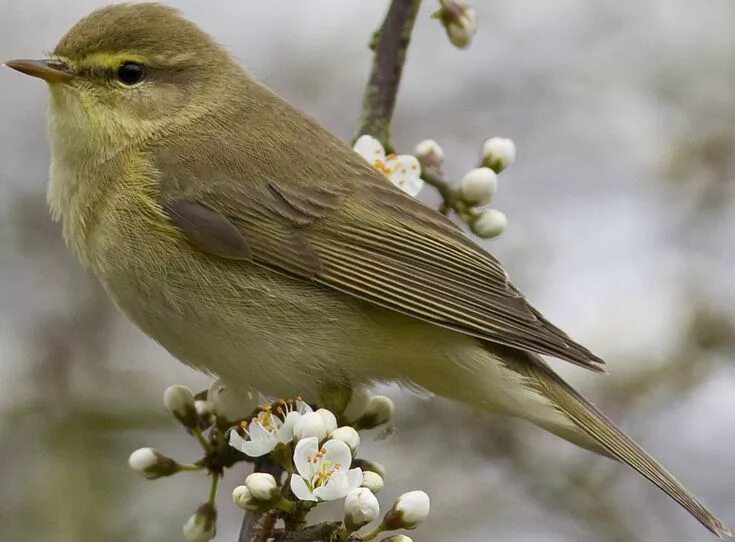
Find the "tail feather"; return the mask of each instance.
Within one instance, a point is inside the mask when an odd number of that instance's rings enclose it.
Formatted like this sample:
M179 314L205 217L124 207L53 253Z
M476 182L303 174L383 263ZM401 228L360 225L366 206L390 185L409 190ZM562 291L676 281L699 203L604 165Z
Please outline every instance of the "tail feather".
M577 426L582 433L593 441L595 445L600 447L609 456L628 465L645 477L688 511L709 530L722 539L732 537L730 530L672 475L639 445L621 431L596 407L584 398L555 373L539 358L534 355L534 364L525 364L525 372L539 392L553 402L555 406Z

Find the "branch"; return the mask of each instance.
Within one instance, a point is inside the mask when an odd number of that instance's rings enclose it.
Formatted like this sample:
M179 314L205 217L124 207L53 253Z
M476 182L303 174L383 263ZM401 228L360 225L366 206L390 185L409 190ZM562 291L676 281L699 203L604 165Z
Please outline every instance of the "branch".
M369 79L364 93L361 118L355 139L361 135L368 134L379 140L389 153L393 150L390 127L398 89L409 43L421 0L393 0L381 28L374 35L370 46L375 53Z

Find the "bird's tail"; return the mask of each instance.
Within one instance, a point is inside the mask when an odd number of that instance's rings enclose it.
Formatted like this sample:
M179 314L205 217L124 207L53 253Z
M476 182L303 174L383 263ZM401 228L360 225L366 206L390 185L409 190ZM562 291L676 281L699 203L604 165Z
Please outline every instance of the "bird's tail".
M546 428L564 438L586 447L605 454L633 468L681 505L709 530L722 539L732 537L731 531L670 473L639 445L619 429L596 407L584 398L554 372L538 356L527 354L534 357L531 364L527 362L511 367L516 371L523 373L531 384L540 394L549 399L560 412L569 419L580 432L575 435L559 426Z

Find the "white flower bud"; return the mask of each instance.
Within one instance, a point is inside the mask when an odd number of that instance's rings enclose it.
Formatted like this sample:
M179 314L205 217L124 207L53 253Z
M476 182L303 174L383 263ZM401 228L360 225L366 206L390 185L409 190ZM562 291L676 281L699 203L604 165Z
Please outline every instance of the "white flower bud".
M345 443L350 449L354 458L360 444L360 435L352 426L342 426L331 432L328 438L335 440L339 440Z
M456 47L462 49L466 48L470 45L476 31L476 13L473 7L457 0L445 0L437 15L441 20L446 30L451 43Z
M414 149L414 154L418 159L422 166L431 168L440 169L444 161L444 151L436 141L432 139L427 139L418 143Z
M380 425L388 422L392 417L395 408L393 402L389 397L382 395L374 395L368 403L365 415L375 417L374 425Z
M328 435L337 429L338 425L336 417L332 412L324 408L320 408L315 412L322 417Z
M465 202L472 206L481 206L489 203L497 190L497 175L493 170L487 167L481 167L470 170L466 173L460 182L460 195Z
M365 412L369 402L373 395L370 390L364 387L357 387L359 388L353 389L351 397L343 414L347 420L352 421L359 419Z
M232 495L233 504L247 511L257 511L261 505L253 496L247 486L241 485L234 488Z
M413 542L413 540L409 537L405 535L401 534L397 535L395 535L382 539L381 542Z
M309 412L302 415L296 422L293 429L295 439L300 440L311 437L315 437L321 442L328 434L323 415L316 412Z
M430 500L428 495L422 491L418 490L406 493L400 496L389 511L384 518L383 523L389 530L406 529L413 529L428 516L430 509Z
M208 542L214 538L216 534L216 526L217 512L213 505L205 503L198 509L196 513L189 517L183 527L183 534L185 539L190 542Z
M197 415L204 419L208 419L213 413L213 405L208 400L202 399L195 399L194 405Z
M484 211L480 217L472 224L472 231L482 238L491 238L499 236L506 229L508 221L506 215L500 211L493 209L489 209Z
M375 472L371 471L363 471L363 480L362 487L365 487L369 489L375 494L379 493L383 489L384 485L384 481L383 477L379 474Z
M279 488L274 476L268 473L257 472L249 474L244 482L246 486L253 498L260 501L268 502L279 496Z
M151 447L137 449L130 455L128 460L129 466L139 474L148 479L154 479L173 474L179 471L179 465L172 459L164 456Z
M514 162L516 155L516 148L514 142L510 139L497 137L493 137L485 141L482 148L482 165L488 167L498 173L510 166Z
M345 499L345 516L344 521L348 531L352 532L375 520L380 515L379 503L374 494L368 488L360 487L349 492Z
M258 405L258 399L257 394L249 391L243 392L225 384L222 380L218 379L211 384L208 393L208 399L215 414L228 420L233 421L249 417Z
M163 396L163 401L165 406L181 423L187 427L193 427L197 425L198 419L194 403L194 396L192 392L188 387L181 385L173 385L165 389Z
M135 450L129 457L128 461L131 468L136 471L143 473L145 470L155 466L158 462L158 454L153 448L147 447Z

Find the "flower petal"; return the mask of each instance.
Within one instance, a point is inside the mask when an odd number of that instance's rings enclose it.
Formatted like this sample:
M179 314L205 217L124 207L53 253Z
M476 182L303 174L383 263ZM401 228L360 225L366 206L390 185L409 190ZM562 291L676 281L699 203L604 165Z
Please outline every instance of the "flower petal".
M352 454L348 445L342 441L338 440L329 440L323 444L321 451L325 454L323 459L340 468L344 473L348 469L352 461Z
M287 414L285 419L283 423L279 429L277 435L277 440L282 443L287 443L293 440L294 437L293 430L295 424L302 415L296 411L292 411Z
M385 161L385 151L381 143L376 139L369 135L363 135L358 138L353 147L353 149L372 165L377 160Z
M421 170L419 161L414 155L400 155L389 158L386 165L389 172L388 177L392 183L400 188L411 196L417 195L423 187L424 182L420 177Z
M319 450L319 440L315 437L311 437L300 440L296 445L293 458L295 466L299 475L309 480L313 478L316 467L315 463L310 463L306 458L315 458Z
M311 412L313 412L313 410L309 404L302 400L298 399L297 399L295 403L296 405L296 411L300 414L302 415Z
M363 484L363 479L364 479L362 470L359 468L354 468L347 471L346 476L347 491L348 493Z
M315 488L314 495L321 500L328 501L345 497L349 491L348 488L347 474L343 471L335 471L328 479L325 485Z
M292 474L290 481L290 487L295 496L300 500L305 501L317 501L318 499L314 494L309 488L305 480L300 476L296 474Z
M251 457L259 457L270 453L275 448L276 444L275 438L271 440L255 440L245 441L240 449L242 452Z

